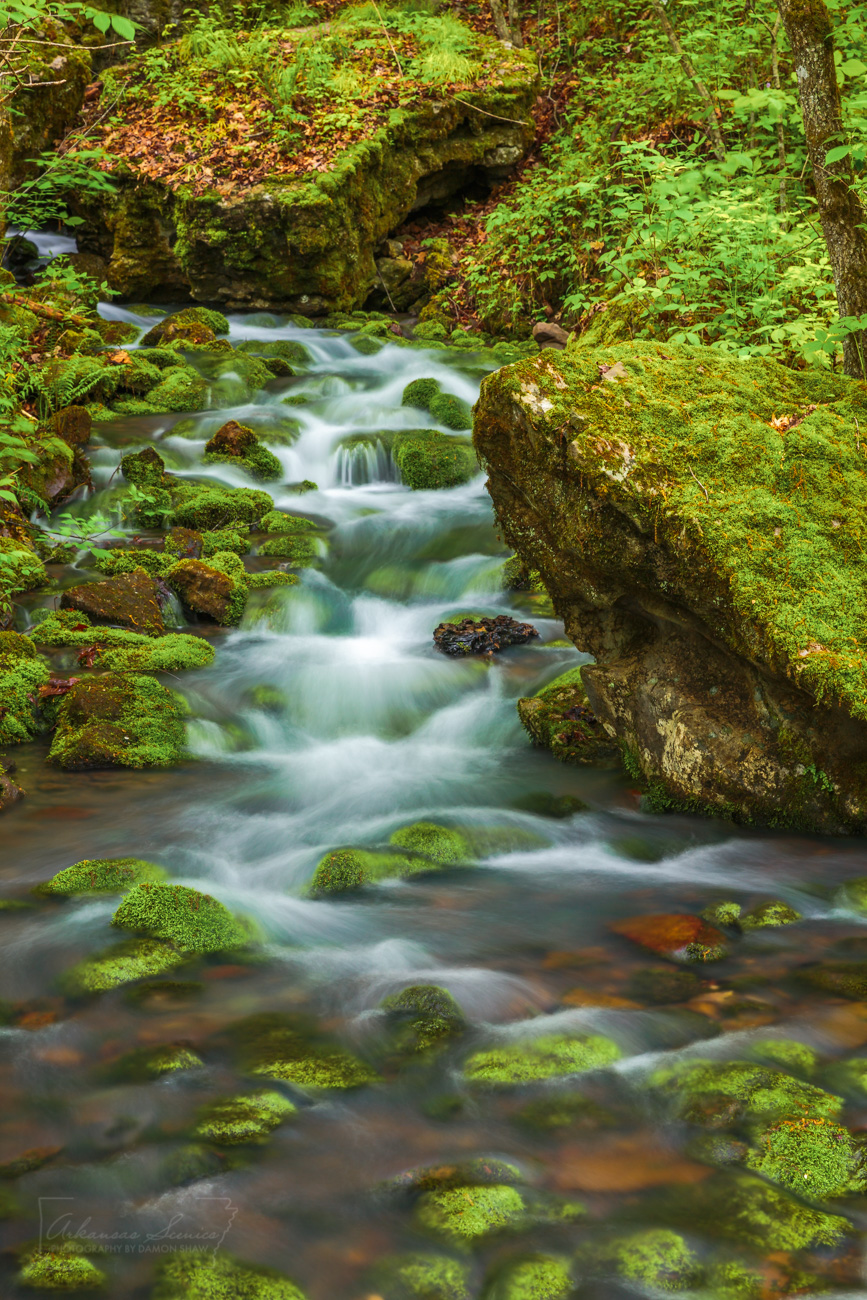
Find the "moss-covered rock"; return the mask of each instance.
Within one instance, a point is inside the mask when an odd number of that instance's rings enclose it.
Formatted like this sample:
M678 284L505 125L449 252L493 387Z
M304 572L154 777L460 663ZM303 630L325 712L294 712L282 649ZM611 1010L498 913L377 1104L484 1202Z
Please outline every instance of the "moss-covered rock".
M692 1122L714 1126L743 1119L767 1121L787 1117L834 1118L842 1109L843 1099L775 1068L750 1062L732 1061L687 1060L658 1070L651 1075L650 1085L674 1103L678 1113Z
M679 1234L667 1229L646 1229L583 1248L578 1255L578 1271L604 1276L614 1276L639 1286L664 1291L678 1291L690 1289L701 1277L701 1261Z
M618 1046L609 1039L598 1035L545 1035L538 1038L518 1043L506 1043L501 1046L477 1052L470 1056L464 1066L464 1077L471 1083L481 1085L521 1085L549 1078L574 1074L605 1067L620 1059L622 1053Z
M174 517L176 523L185 527L204 531L221 529L234 524L257 525L263 516L273 509L273 501L269 495L257 489L218 487L214 485L194 484L177 480L172 485L172 494L175 502Z
M135 858L114 858L110 859L85 859L60 871L49 880L35 887L35 893L51 896L66 896L96 893L122 893L139 883L165 880L166 872L162 867L147 861Z
M280 1093L273 1091L261 1090L253 1093L223 1098L208 1105L198 1120L195 1129L195 1136L222 1146L260 1144L267 1140L271 1132L297 1111L295 1105Z
M550 351L485 378L476 412L475 439L505 538L543 579L576 645L597 660L581 672L592 710L623 746L631 775L645 779L651 808L702 808L741 820L859 832L867 825L867 664L860 623L862 564L857 544L867 473L855 442L840 435L867 415L867 397L861 385L828 371L791 371L766 359L744 362L704 349L636 342L597 349L578 346L556 355Z
M413 490L425 490L447 488L461 485L475 476L479 469L475 454L469 440L447 435L432 429L401 431L395 434L391 444L392 456L400 472L402 481Z
M390 878L405 878L419 873L437 869L437 864L430 858L401 853L350 848L329 852L319 861L310 886L312 894L325 894L346 892Z
M188 710L182 698L149 676L108 672L99 677L80 681L61 699L57 711L58 724L48 756L48 762L71 771L117 766L138 768L170 766L182 759L185 753L185 723Z
M803 919L802 915L784 902L777 900L771 900L766 902L759 904L740 916L740 925L743 931L768 928L774 928L799 922Z
M412 854L419 854L443 865L454 863L465 862L473 856L470 844L466 836L456 829L429 822L418 822L398 829L390 836L389 843Z
M0 537L0 591L9 596L32 590L42 585L48 580L43 562L33 549L22 542L10 537Z
M241 573L228 573L223 569L196 559L181 560L168 571L167 580L186 608L224 625L234 625L240 622L245 607L247 595L247 582L241 564Z
M402 405L410 408L430 412L430 405L434 398L440 394L441 388L439 381L431 377L411 381L404 389L402 395Z
M535 744L548 749L561 761L578 764L613 763L620 753L618 746L606 732L590 707L579 667L567 671L533 696L520 699L516 705L520 720Z
M561 1202L514 1186L493 1184L450 1187L424 1192L419 1199L416 1209L416 1220L420 1227L463 1248L471 1248L487 1238L524 1231L536 1224L573 1222L584 1215L584 1208L576 1202Z
M846 1218L819 1210L790 1195L787 1191L748 1174L719 1173L706 1181L672 1193L656 1207L658 1213L677 1221L689 1230L712 1239L718 1238L735 1243L740 1248L751 1247L761 1251L790 1251L836 1245L852 1230Z
M143 1082L162 1078L186 1071L204 1068L204 1061L185 1043L169 1043L160 1045L137 1048L106 1064L103 1071L107 1078L113 1081L130 1082Z
M465 1263L441 1255L408 1253L387 1257L379 1261L370 1271L369 1280L373 1293L381 1295L384 1300L470 1300L469 1271Z
M141 341L141 347L153 347L177 342L198 344L213 340L218 335L225 335L229 333L229 323L225 316L218 311L200 306L185 308L178 312L165 316L144 335Z
M295 567L308 567L316 560L318 553L316 542L312 536L302 531L285 532L273 538L269 538L258 547L258 554L265 557L286 559Z
M35 645L30 638L11 631L0 631L0 697L3 701L3 710L0 714L0 744L16 744L33 739L45 726L39 708L39 689L48 683L50 674L47 663L37 652Z
M100 649L95 661L100 666L112 671L140 673L145 672L170 673L207 667L213 662L215 655L213 647L201 637L177 633L169 633L157 639L142 639L146 643L133 646L121 645Z
M167 972L182 964L187 958L170 944L159 940L141 939L118 944L82 961L65 973L61 983L71 993L95 993L105 991Z
M61 610L72 610L85 614L93 622L113 625L150 635L161 635L165 630L156 582L144 569L135 569L130 573L115 578L66 588L61 598Z
M863 1190L867 1182L864 1150L855 1143L848 1129L822 1116L800 1116L796 1118L781 1120L769 1126L758 1136L755 1147L747 1155L747 1165L764 1177L802 1195L819 1200L842 1196Z
M18 1285L25 1288L46 1291L91 1291L101 1289L107 1282L106 1274L95 1265L88 1257L73 1250L63 1248L55 1250L37 1250L29 1252L24 1256L17 1278Z
M384 999L380 1005L382 1011L386 1013L389 1054L401 1059L424 1055L436 1050L461 1036L467 1028L467 1023L459 1005L447 990L435 985L414 985Z
M91 554L90 563L101 572L111 577L133 574L137 570L141 570L153 577L164 576L174 561L172 556L156 550L143 548L126 549L122 548L106 548Z
M509 1260L497 1268L486 1280L482 1293L482 1300L564 1300L574 1292L575 1284L570 1271L568 1260L549 1255L533 1254Z
M472 410L469 404L450 394L438 393L432 399L428 408L433 419L438 423L452 430L459 431L472 429Z
M232 1038L238 1049L243 1067L253 1075L262 1075L304 1087L319 1089L343 1089L359 1087L377 1081L378 1075L367 1064L320 1033L300 1017L266 1013L232 1025Z
M248 945L252 936L251 928L237 920L227 908L209 895L188 887L158 882L144 882L133 887L119 906L112 919L113 925L158 939L171 942L178 951L186 953L201 953L227 951Z
M279 480L283 474L281 462L267 448L262 445L253 429L232 419L222 426L205 445L204 462L237 464L262 481Z
M301 1289L283 1275L271 1270L236 1260L224 1254L211 1251L200 1255L179 1252L171 1255L160 1265L156 1281L150 1300L307 1300Z

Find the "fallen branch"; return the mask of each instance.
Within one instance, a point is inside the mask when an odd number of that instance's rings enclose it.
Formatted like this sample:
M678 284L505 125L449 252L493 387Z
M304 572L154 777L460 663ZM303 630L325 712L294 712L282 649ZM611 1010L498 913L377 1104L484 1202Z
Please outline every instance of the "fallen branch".
M92 323L87 318L49 306L38 301L12 292L2 292L0 296L0 303L10 306L17 306L28 310L45 319L55 321L67 321L80 327L89 327Z

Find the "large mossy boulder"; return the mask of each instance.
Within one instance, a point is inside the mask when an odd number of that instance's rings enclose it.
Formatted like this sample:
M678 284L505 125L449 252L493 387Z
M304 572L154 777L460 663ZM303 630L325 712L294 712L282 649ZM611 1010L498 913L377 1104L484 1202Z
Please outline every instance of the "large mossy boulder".
M307 1300L301 1289L283 1275L273 1270L239 1261L223 1253L208 1251L200 1254L180 1252L171 1254L160 1266L150 1300ZM231 1216L227 1213L227 1225L231 1225Z
M6 745L19 743L33 739L45 727L39 706L39 690L48 683L50 674L46 661L39 655L31 638L12 631L0 631L0 696L3 700L0 715L0 744Z
M165 630L157 585L152 577L143 569L134 569L131 573L97 582L81 584L68 588L61 597L60 609L80 612L94 623L112 625L148 635L160 635Z
M96 677L78 681L62 698L57 709L57 726L48 757L48 763L72 771L117 767L141 768L170 766L181 760L185 752L185 725L188 709L182 698L150 677L134 674L108 672Z
M639 342L542 353L487 377L477 406L474 436L502 530L528 567L538 570L575 645L597 660L581 673L591 711L621 746L629 774L644 781L652 808L710 810L739 820L844 832L867 831L867 572L860 541L867 522L867 470L858 432L867 422L867 388L826 371L793 372L765 359L743 362L707 349Z
M187 176L164 166L158 134L165 129L153 90L134 61L122 73L127 94L124 123L113 124L112 149L124 162L113 197L79 198L86 221L80 245L101 258L109 285L127 299L176 301L184 297L234 307L274 308L311 315L360 307L380 282L374 258L381 241L414 210L458 192L471 180L499 184L519 160L533 136L531 112L538 82L534 60L464 28L468 57L459 59L458 94L443 82L434 96L423 95L411 74L394 76L389 43L403 38L383 32L385 19L365 26L360 19L342 37L324 25L315 49L339 61L358 39L360 51L382 45L381 66L389 65L389 97L345 132L339 150L327 147L330 121L310 123L326 160L305 171L295 145L281 153L270 133L265 147L252 119L247 183L215 161L214 181L190 184ZM198 157L208 118L195 100L181 108L179 141ZM316 93L317 111L354 113L354 103L331 89L332 77ZM272 55L278 82L286 56L287 39L306 36L282 30ZM158 142L145 158L136 142L143 130ZM220 136L238 131L227 111ZM340 75L358 78L349 57ZM169 61L179 56L175 45L164 47Z

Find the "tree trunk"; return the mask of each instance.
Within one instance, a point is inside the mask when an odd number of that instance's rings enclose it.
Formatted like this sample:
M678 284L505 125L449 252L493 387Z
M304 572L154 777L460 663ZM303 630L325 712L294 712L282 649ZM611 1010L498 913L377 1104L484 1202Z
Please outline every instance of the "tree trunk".
M777 0L793 54L810 163L812 167L821 223L832 267L840 318L867 315L867 212L853 188L852 162L849 156L829 164L825 160L827 152L844 141L839 90L835 73L833 36L830 18L822 0ZM863 330L847 335L843 344L843 369L847 375L866 378L867 339Z
M671 46L678 58L685 74L692 83L705 106L708 135L712 144L715 154L720 161L724 161L726 157L725 143L719 128L715 103L706 85L700 78L694 65L681 44L678 36L667 14L662 0L651 0L652 6Z
M508 20L511 32L511 38L513 45L517 48L523 48L523 38L521 26L518 0L508 0Z
M490 0L491 9L497 38L502 41L511 42L511 32L505 14L501 0Z

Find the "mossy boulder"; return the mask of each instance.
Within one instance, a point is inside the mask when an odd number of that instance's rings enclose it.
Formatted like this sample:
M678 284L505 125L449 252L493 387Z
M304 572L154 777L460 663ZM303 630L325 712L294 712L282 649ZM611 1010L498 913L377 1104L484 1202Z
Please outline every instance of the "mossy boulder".
M266 492L256 489L219 487L215 485L195 484L175 479L171 486L174 503L174 522L185 527L204 531L221 529L233 524L248 525L257 525L263 516L273 509L273 500Z
M583 1206L575 1202L565 1202L512 1185L490 1184L482 1185L447 1187L422 1193L416 1206L415 1219L420 1228L446 1240L459 1248L470 1249L490 1238L521 1233L536 1225L570 1223L580 1219L585 1212Z
M157 639L142 639L143 644L133 645L118 645L99 650L95 663L111 671L141 673L146 672L171 673L207 667L214 661L215 649L201 637L178 633L169 633Z
M75 1249L61 1247L55 1250L36 1250L28 1252L23 1257L17 1279L18 1285L24 1288L45 1291L94 1291L102 1288L107 1283L107 1276L89 1257Z
M258 548L258 554L264 557L285 559L295 567L309 567L317 558L319 553L314 537L302 531L285 532L262 543Z
M752 1062L696 1060L692 1059L662 1068L651 1075L649 1085L673 1103L678 1114L691 1122L715 1127L743 1120L768 1122L776 1119L800 1116L819 1119L834 1119L844 1106L842 1098L773 1067Z
M172 345L205 345L215 340L218 334L228 334L230 325L222 313L201 307L193 307L164 317L147 332L140 341L143 348Z
M152 938L171 942L178 951L186 953L202 953L228 951L248 945L252 937L252 930L233 916L225 906L209 895L188 887L166 883L146 881L133 887L119 906L112 919L112 924Z
M164 575L173 563L173 558L157 550L145 548L106 548L91 554L90 563L101 572L111 577L133 574L137 569L141 569L152 577L159 577Z
M451 394L439 393L430 402L429 411L432 417L437 423L455 431L464 431L472 428L472 410L469 404Z
M447 990L435 985L413 985L385 998L379 1008L385 1013L389 1054L399 1059L411 1059L418 1056L425 1056L460 1037L467 1030L467 1022L459 1005Z
M47 576L43 562L31 547L22 542L10 537L0 537L0 591L9 596L32 590L46 584Z
M200 1255L180 1252L172 1254L160 1264L150 1300L307 1300L302 1290L283 1275L275 1271L234 1259L226 1254L210 1251Z
M454 487L467 482L478 473L479 468L474 451L469 441L431 429L401 431L395 434L391 444L392 455L403 482L413 490L427 490Z
M720 1238L733 1243L740 1249L751 1247L764 1253L771 1251L790 1251L838 1245L852 1230L847 1218L820 1210L791 1195L785 1190L749 1174L724 1172L686 1189L672 1191L654 1207L657 1214L680 1224L688 1231L712 1239Z
M165 880L166 872L162 867L147 861L135 858L113 858L109 859L85 859L62 870L35 888L36 893L49 896L67 896L98 893L124 893L134 885L139 883Z
M472 848L466 836L456 829L430 822L418 822L398 829L390 835L389 843L412 854L418 854L442 865L465 862L473 857Z
M436 378L428 377L411 381L404 389L402 395L402 405L410 408L429 412L431 401L441 393L441 384Z
M30 637L10 631L0 631L0 697L3 701L3 708L0 714L0 743L7 745L21 743L32 739L46 727L39 708L39 690L48 683L50 674L47 663L37 652L36 647Z
M82 770L117 766L137 768L170 766L182 759L185 753L185 725L188 709L182 698L149 676L108 672L96 678L78 681L61 699L57 709L57 725L47 762L68 770Z
M363 1061L345 1050L302 1018L274 1013L265 1013L231 1026L232 1041L238 1049L242 1067L254 1076L265 1076L306 1088L321 1089L349 1089L372 1083L378 1079L377 1073Z
M867 478L857 439L845 433L867 417L867 394L862 385L827 370L792 371L769 360L741 361L707 349L637 341L599 348L575 346L506 368L484 379L473 432L503 534L529 568L539 571L575 645L597 661L581 671L591 709L623 748L630 774L644 781L650 808L710 810L740 821L848 832L867 830L867 650L860 611L867 598L858 543Z
M549 1255L531 1254L508 1260L487 1278L482 1291L482 1300L564 1300L575 1292L575 1283L571 1273L568 1260Z
M297 1110L294 1104L280 1093L273 1091L261 1090L253 1093L223 1098L208 1105L199 1118L195 1128L195 1136L221 1146L231 1146L263 1143L275 1129Z
M740 916L739 921L740 926L744 931L779 927L795 923L803 919L802 915L789 905L779 900L771 900L755 906Z
M470 1300L469 1270L466 1264L446 1256L422 1253L409 1253L387 1257L381 1260L370 1270L369 1281L374 1293L382 1296L383 1300Z
M464 1076L471 1084L484 1086L521 1085L555 1077L566 1076L607 1067L622 1057L622 1051L613 1041L600 1035L578 1035L572 1036L552 1034L517 1043L505 1043L501 1046L476 1052L465 1061Z
M533 696L519 699L517 709L521 722L535 744L548 749L561 761L577 764L613 764L619 756L620 749L607 733L590 707L579 667L567 671Z
M222 567L218 568L201 560L186 559L178 562L168 571L167 580L186 608L223 625L234 625L240 622L245 607L247 595L247 583L241 564L241 573L227 573Z
M79 963L64 974L61 983L68 992L75 994L99 993L168 972L186 961L188 957L168 943L159 940L139 939L115 945Z
M187 1043L169 1043L155 1046L147 1046L134 1049L105 1064L102 1072L108 1080L115 1082L145 1082L170 1076L190 1070L204 1069L204 1062Z
M253 429L232 420L222 426L205 445L205 462L237 464L262 481L279 480L282 476L282 466L277 457L261 444Z
M766 1178L811 1199L822 1200L863 1191L867 1183L867 1160L863 1147L855 1143L849 1130L825 1117L804 1115L777 1121L759 1134L754 1148L748 1153L746 1162L749 1167Z
M613 1276L633 1285L664 1291L686 1291L700 1281L702 1273L701 1260L678 1233L665 1229L651 1228L623 1235L602 1243L591 1245L579 1251L577 1265L580 1272L598 1276Z
M260 526L263 531L271 533L281 534L314 533L319 531L318 525L312 520L301 516L291 515L279 510L272 510L262 517Z
M328 852L318 863L309 890L314 894L329 894L349 891L390 878L406 878L419 873L437 869L437 864L430 858L402 853L351 848L346 848Z
M60 604L61 610L72 610L85 614L92 622L112 625L151 635L161 635L165 630L157 585L152 577L143 569L135 569L130 573L96 582L82 584L67 588L62 595Z

